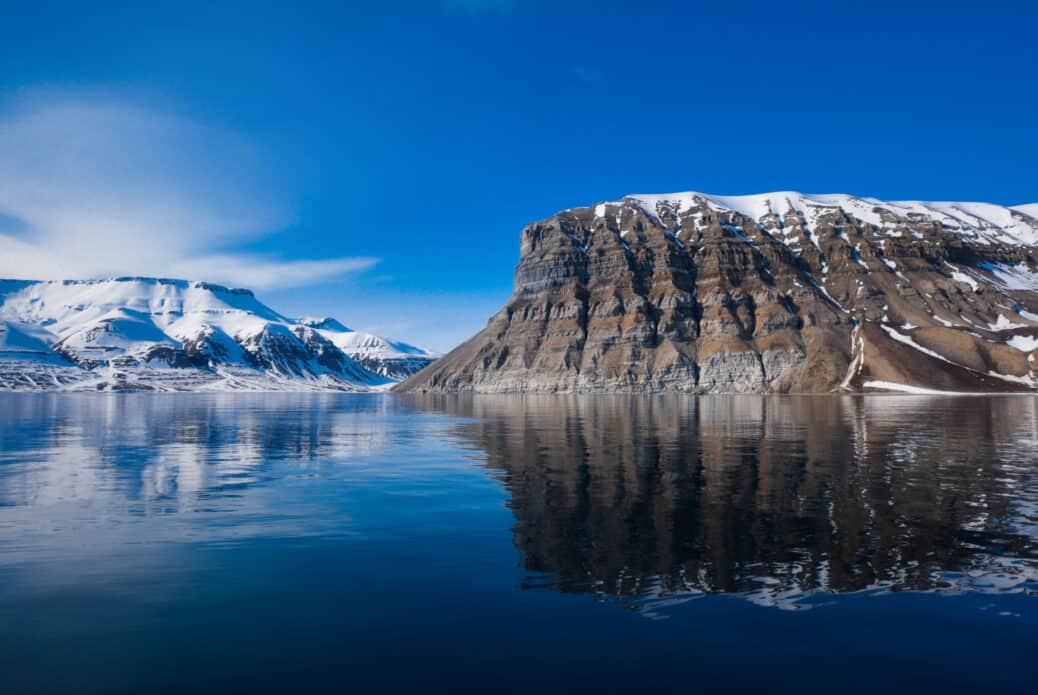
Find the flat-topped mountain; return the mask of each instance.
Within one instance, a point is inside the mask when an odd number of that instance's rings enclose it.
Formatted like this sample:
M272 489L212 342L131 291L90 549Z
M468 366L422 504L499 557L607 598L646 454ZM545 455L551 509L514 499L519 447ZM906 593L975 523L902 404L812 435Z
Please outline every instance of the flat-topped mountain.
M691 193L640 195L561 212L523 229L512 297L476 336L397 387L402 390L503 392L526 391L679 391L699 393L815 392L877 390L972 392L1032 391L1038 388L1038 204L1012 208L982 203L889 202L846 195L806 195L790 192L728 197Z
M228 288L203 282L149 278L118 278L81 281L36 281L0 280L0 390L113 389L205 390L251 389L270 390L364 390L383 388L432 362L436 355L425 350L350 329L333 319L290 319L259 302L250 290Z

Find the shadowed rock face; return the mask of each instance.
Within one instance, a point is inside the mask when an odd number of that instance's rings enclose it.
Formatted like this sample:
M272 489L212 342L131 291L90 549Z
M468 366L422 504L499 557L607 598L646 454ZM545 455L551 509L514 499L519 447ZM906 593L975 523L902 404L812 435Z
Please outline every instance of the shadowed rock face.
M955 399L926 396L828 396L711 398L602 396L481 396L427 395L418 404L474 420L458 425L459 435L486 454L488 468L499 471L515 518L514 541L528 575L524 587L635 597L675 594L738 593L765 604L793 606L814 591L841 592L866 590L991 591L1022 590L1038 582L1038 547L1034 537L1035 482L1032 473L1036 401L1028 396Z
M949 391L1013 391L1038 389L1034 350L1038 328L1038 221L1021 211L984 204L886 203L843 196L806 196L790 193L722 199L689 192L667 196L630 196L621 201L565 211L523 229L513 297L478 335L398 387L404 390L504 392L527 391L679 391L701 393L818 392L908 386Z

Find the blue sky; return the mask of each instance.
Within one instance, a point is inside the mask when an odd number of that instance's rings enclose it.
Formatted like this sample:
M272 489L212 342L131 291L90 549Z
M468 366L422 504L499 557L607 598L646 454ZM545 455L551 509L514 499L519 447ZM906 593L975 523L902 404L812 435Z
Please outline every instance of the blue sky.
M1038 9L1023 3L626 3L523 0L433 0L419 2L339 3L240 3L36 4L6 9L0 33L0 275L166 274L255 286L262 300L289 314L331 314L346 323L443 350L473 333L508 298L522 224L566 208L639 192L694 190L723 194L786 190L849 193L895 199L982 200L1007 204L1038 202L1038 41Z

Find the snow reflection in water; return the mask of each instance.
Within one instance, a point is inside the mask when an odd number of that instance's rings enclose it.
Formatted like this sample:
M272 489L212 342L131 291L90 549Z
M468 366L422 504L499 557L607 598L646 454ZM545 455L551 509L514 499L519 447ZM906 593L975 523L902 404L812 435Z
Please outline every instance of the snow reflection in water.
M432 681L459 691L536 690L638 690L649 672L660 684L716 690L822 692L908 688L1019 692L1034 684L1026 669L1034 650L1038 517L1035 399L878 396L780 398L480 397L403 397L388 395L85 394L0 396L0 692L126 692L423 690Z
M376 517L363 507L346 505L341 490L376 486L399 498L406 515L408 495L438 494L451 506L451 488L435 479L444 469L488 470L503 483L514 522L512 537L526 572L521 587L622 597L644 610L649 603L720 593L738 594L757 604L787 608L810 606L823 594L880 590L995 593L1033 590L1038 584L1038 487L1035 458L1036 418L1034 398L832 397L412 397L339 395L85 396L6 396L0 417L0 548L8 565L48 558L85 558L125 551L128 545L232 541L255 538L370 534ZM453 503L471 503L464 490Z

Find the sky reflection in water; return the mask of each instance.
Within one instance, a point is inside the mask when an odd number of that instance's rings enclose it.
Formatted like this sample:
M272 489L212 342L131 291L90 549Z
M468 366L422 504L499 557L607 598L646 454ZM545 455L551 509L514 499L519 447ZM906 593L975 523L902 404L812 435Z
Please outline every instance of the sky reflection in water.
M1032 677L1038 586L1038 411L1035 398L817 397L794 398L424 397L329 395L122 395L0 396L0 686L6 691L285 687L496 687L613 688L696 676L702 685L737 689L779 684L856 689L925 681L946 688L1014 689Z

